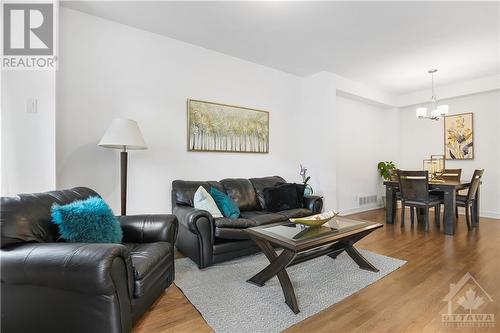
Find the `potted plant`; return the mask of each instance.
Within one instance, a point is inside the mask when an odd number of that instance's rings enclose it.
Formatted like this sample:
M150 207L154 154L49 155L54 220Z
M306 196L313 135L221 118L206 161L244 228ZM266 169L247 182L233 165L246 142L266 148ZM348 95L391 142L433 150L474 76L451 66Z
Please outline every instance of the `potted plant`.
M382 161L378 163L377 168L381 177L386 181L392 180L393 176L393 170L396 170L396 166L393 161ZM382 194L383 195L381 195L384 206L385 209L386 207L386 196Z
M380 176L386 181L391 180L391 170L395 170L397 168L396 167L393 161L382 161L378 163L377 167L379 171Z
M304 195L307 196L311 196L313 193L313 189L308 183L311 177L309 176L307 176L307 168L305 168L301 163L300 166L300 170L299 174L302 178L302 182L305 187L304 191Z

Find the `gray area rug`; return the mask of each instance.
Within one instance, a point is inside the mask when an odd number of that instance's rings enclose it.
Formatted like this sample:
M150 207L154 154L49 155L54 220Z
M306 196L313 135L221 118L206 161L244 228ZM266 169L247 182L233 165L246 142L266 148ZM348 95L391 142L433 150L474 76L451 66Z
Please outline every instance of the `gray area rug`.
M377 281L402 266L406 261L377 254L364 250L359 250L380 272L376 273L360 269L354 261L344 252L335 259L323 256L287 269L297 297L300 313L295 315L285 303L283 294L278 280L275 276L262 287L245 282L267 265L269 260L261 253L223 263L201 270L188 258L177 259L175 283L198 310L210 326L217 332L226 332L230 333L245 332L257 333L262 332L279 332L338 302Z

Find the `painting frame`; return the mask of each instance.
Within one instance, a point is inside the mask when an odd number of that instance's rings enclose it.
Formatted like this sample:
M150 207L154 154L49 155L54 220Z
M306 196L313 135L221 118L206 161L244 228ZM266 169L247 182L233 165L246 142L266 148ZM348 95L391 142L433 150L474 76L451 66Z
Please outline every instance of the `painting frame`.
M474 160L475 153L474 130L474 119L473 112L465 112L467 113L462 113L444 116L443 126L444 146L444 150L445 160ZM461 134L465 134L466 139L465 140L466 145L465 146L469 146L470 152L467 157L460 156L461 152L454 151L458 156L454 156L452 151L448 148L451 143L450 141L448 132L455 127L451 125L456 123L459 118L464 118L464 128ZM464 146L465 145L457 143L459 148L463 148ZM470 129L470 133L466 131Z
M270 149L270 123L269 111L262 110L254 108L240 106L216 102L190 98L187 101L187 151L192 152L210 152L233 153L245 153L264 154L268 154ZM264 132L265 138L263 142L256 145L262 149L251 149L245 146L244 149L238 149L231 147L224 149L219 148L215 149L212 147L195 147L193 143L193 121L191 113L192 106L197 103L217 108L221 112L228 112L229 114L233 111L246 112L252 113L257 112L259 116L262 115L265 122ZM247 138L244 143L248 143ZM212 146L217 145L212 142Z

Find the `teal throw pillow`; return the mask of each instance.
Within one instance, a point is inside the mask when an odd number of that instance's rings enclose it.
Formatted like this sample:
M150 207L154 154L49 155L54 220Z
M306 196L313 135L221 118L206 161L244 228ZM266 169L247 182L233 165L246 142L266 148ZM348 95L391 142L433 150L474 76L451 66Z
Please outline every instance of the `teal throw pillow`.
M122 230L120 225L109 206L105 202L104 200L98 197L91 197L85 200L80 200L64 205L54 204L51 209L52 222L58 225L60 237L69 242L100 243L121 243L122 239Z
M213 187L210 190L210 194L213 198L217 205L219 209L225 217L228 217L232 219L237 219L240 215L240 211L238 207L234 201L226 194L220 191Z

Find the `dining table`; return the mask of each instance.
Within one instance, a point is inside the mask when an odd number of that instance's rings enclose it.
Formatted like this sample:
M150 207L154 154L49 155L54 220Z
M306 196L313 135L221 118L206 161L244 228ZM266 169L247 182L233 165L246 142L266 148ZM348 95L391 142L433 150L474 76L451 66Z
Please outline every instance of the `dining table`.
M429 180L429 190L435 192L442 192L444 208L444 216L443 220L444 230L444 234L449 235L455 235L457 217L455 215L457 191L467 189L471 184L469 180L468 181L460 180ZM394 224L396 215L397 203L397 198L396 194L399 190L399 182L396 180L383 181L386 188L386 224ZM472 226L479 226L479 221L480 187L479 185L472 207L472 215L471 213ZM421 222L424 220L424 210L419 208L418 207L417 212L418 221Z

